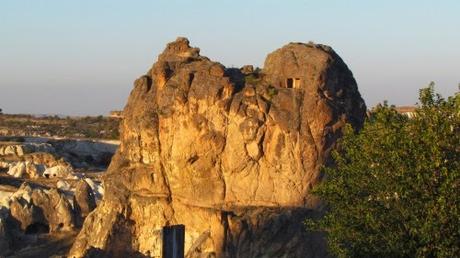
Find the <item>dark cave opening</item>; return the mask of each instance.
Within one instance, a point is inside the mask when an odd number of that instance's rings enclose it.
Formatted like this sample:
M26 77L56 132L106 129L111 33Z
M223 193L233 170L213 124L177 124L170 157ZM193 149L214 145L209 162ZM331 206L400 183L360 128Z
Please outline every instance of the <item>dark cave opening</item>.
M25 233L26 234L46 234L50 232L50 229L48 224L38 222L36 223L31 224L26 228Z

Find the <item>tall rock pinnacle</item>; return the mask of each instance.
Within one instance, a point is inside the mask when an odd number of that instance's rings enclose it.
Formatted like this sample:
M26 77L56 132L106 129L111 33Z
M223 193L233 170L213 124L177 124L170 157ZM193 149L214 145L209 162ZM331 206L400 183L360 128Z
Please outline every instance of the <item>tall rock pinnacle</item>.
M185 249L190 257L314 257L325 255L325 246L321 235L306 232L302 224L303 220L317 209L319 202L308 193L321 178L319 168L328 162L331 151L346 122L357 128L363 124L366 109L352 74L340 57L330 47L313 44L291 43L269 54L262 70L226 68L221 64L199 55L199 49L190 47L188 39L180 38L169 44L150 70L136 81L125 108L121 129L121 144L104 179L106 194L101 204L88 216L69 256L82 257L93 253L103 257L125 257L130 256L157 257L161 255L161 230L165 225L185 224Z

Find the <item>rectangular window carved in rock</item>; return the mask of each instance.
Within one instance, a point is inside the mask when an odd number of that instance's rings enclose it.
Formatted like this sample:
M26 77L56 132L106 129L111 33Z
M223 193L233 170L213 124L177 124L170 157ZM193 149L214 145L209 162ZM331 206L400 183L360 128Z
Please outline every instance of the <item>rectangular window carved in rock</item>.
M298 89L300 88L300 78L295 78L293 82L293 88Z
M292 78L288 78L286 83L286 87L289 88L293 88L293 79Z

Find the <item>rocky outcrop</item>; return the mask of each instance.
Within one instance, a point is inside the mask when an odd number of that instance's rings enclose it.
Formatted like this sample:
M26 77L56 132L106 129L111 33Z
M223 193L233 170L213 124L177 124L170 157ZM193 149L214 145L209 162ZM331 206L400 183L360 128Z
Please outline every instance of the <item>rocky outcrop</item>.
M84 220L91 211L95 209L96 205L96 200L92 189L88 183L84 180L79 180L76 186L74 198L74 203L75 209L79 211L77 213L81 216L78 216L79 225Z
M42 152L35 152L33 153L27 154L18 158L18 160L23 161L30 162L38 165L39 164L43 165L48 168L50 167L59 166L72 166L62 158L57 155L52 153Z
M66 177L73 174L71 165L62 158L57 155L53 146L47 143L2 143L0 150L0 168L7 168L7 174L17 178L22 178L22 177L35 179L43 176L50 177Z
M37 152L54 152L54 148L49 144L45 143L24 143L20 144L0 144L0 156L8 155L21 156L22 156L28 153Z
M39 171L42 169L33 163L29 162L18 162L16 163L10 164L7 174L17 178L25 177L32 178L38 178L40 175L42 171Z
M68 161L76 168L106 168L110 162L110 161L118 146L115 144L109 142L86 140L64 140L49 140L48 142L55 148L57 153Z
M34 163L37 161L19 161L17 162L5 162L0 165L0 167L7 165L8 170L7 173L9 175L18 178L27 178L36 179L40 177L53 178L75 178L71 165L65 162L49 167L44 163Z
M101 170L107 167L117 146L114 144L84 140L48 140L48 143L38 142L0 142L0 170L5 171L10 175L17 178L28 178L35 179L40 177L53 178L76 178L74 172L74 168L81 169Z
M73 176L73 171L72 167L68 166L58 165L46 169L43 173L43 176L47 178L72 178Z
M302 221L316 212L319 202L308 193L321 178L319 168L329 161L329 154L346 122L357 128L361 127L366 110L352 74L338 55L329 47L311 44L291 43L269 55L261 72L248 67L241 69L229 69L198 54L200 49L191 47L187 39L179 38L174 42L170 43L147 74L136 80L123 114L121 144L111 163L104 180L105 192L104 199L94 212L90 213L69 255L81 258L98 249L98 256L123 257L137 255L156 257L160 255L162 227L173 224L185 224L185 249L188 257L320 257L326 255L322 237L305 231Z
M17 139L13 137L0 137L0 168L2 168L2 162L6 162L29 161L35 164L41 164L46 166L47 168L55 166L71 166L77 169L81 169L102 170L106 169L118 145L117 141L92 140L74 139L62 139L40 138L26 137L21 139ZM23 140L20 142L15 142L12 140Z
M67 231L72 230L75 226L74 212L71 205L63 194L62 194L56 189L51 189L33 188L25 182L10 199L9 207L10 207L11 218L18 223L19 228L26 233L35 233L39 232L44 233L60 231Z

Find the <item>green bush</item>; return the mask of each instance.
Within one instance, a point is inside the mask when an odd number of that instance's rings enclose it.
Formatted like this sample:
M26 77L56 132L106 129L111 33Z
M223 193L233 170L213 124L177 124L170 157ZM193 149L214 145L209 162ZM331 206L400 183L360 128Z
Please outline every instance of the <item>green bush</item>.
M307 230L318 230L326 232L330 251L339 257L460 257L460 94L450 97L446 100L434 92L433 85L420 91L420 105L416 111L416 116L411 119L399 114L391 107L385 104L376 108L359 133L354 132L351 127L347 127L339 144L341 148L333 153L334 166L323 169L325 180L314 189L313 193L321 197L327 207L325 215L320 220L306 219Z
M274 87L270 85L267 89L267 93L270 100L275 96L278 94L278 90Z
M257 85L261 80L261 79L257 74L253 73L253 74L246 75L244 78L245 83L248 84L253 85Z

